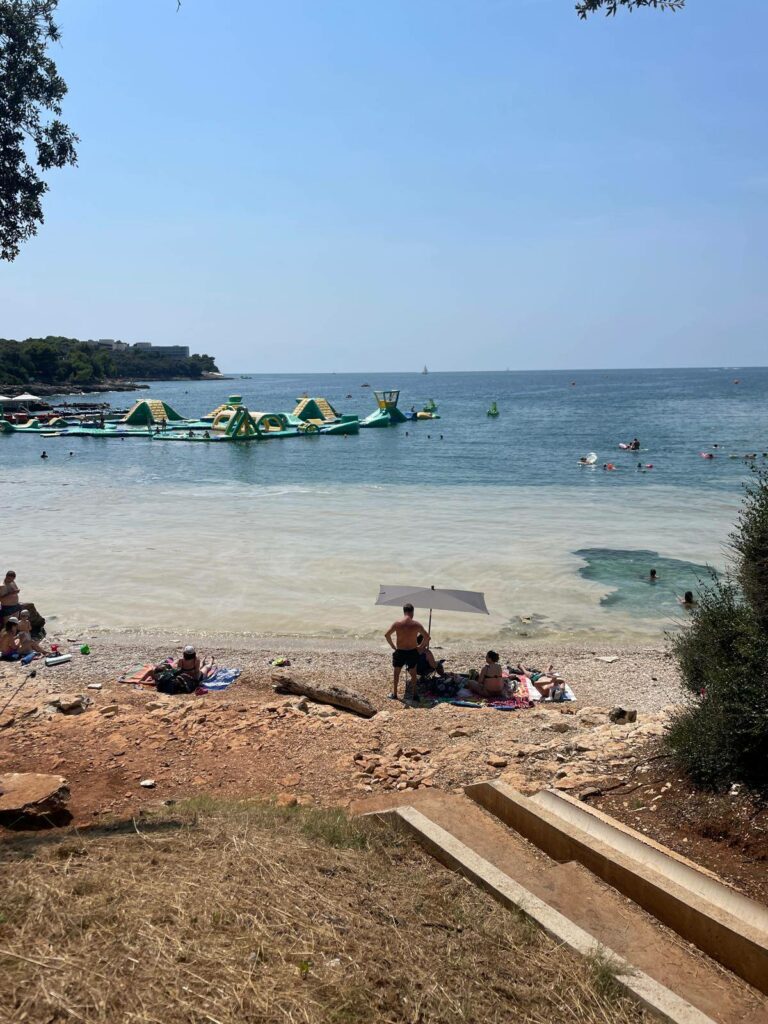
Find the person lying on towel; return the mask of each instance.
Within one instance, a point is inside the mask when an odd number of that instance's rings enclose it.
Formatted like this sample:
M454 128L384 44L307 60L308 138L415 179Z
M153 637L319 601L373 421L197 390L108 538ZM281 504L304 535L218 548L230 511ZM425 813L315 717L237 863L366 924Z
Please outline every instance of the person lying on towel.
M550 664L544 674L533 668L527 668L520 663L514 674L528 677L544 701L548 698L555 702L564 700L566 691L566 684L563 678L554 670L554 666Z

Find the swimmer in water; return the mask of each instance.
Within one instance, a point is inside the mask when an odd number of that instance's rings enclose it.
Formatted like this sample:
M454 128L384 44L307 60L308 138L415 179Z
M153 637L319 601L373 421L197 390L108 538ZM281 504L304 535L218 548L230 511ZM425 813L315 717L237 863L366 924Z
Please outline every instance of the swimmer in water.
M686 591L683 598L679 599L680 605L687 610L693 609L697 604L691 591Z
M651 568L649 574L649 582L654 583L658 582L657 570L655 568Z
M629 446L629 450L634 451L638 451L640 448L640 442L636 436Z
M48 459L49 457L46 451L44 449L40 457L42 459Z

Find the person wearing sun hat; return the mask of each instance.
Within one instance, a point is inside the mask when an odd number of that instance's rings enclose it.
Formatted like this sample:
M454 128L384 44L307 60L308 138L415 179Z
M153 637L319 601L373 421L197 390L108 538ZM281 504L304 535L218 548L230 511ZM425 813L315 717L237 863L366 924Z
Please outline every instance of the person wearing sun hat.
M16 660L20 657L19 644L19 620L14 616L8 616L4 621L0 634L0 660L10 661Z
M188 645L183 649L182 656L176 661L176 670L181 674L198 684L202 676L202 670L200 660L193 645Z

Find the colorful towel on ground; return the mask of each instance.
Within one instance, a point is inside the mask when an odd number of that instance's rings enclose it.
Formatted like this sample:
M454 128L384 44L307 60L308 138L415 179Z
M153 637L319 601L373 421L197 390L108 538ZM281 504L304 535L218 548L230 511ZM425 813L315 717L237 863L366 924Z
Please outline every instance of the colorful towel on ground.
M143 665L137 665L127 670L119 677L118 682L126 684L146 686L153 689L155 688L155 682L153 678L146 679L142 678L155 667L155 663L148 663Z
M530 701L535 702L539 702L543 699L541 694L533 685L529 678L524 676L520 678L521 684L527 687ZM576 700L575 695L570 685L565 683L565 693L562 699L563 703Z
M507 711L516 710L523 710L531 707L531 703L524 694L515 694L494 699L482 698L475 694L462 688L455 696L449 696L432 693L427 690L421 690L419 694L420 699L436 704L445 703L455 706L473 709L488 708Z
M216 666L213 674L203 679L201 685L206 691L220 691L225 689L233 683L241 674L241 670Z
M430 701L434 704L445 703L460 707L473 708L493 708L499 710L524 710L543 699L528 677L520 677L516 691L510 695L492 699L482 698L464 686L460 679L445 680L438 678L432 678L420 681L418 693L421 700ZM572 688L566 683L563 701L572 701L576 699Z
M223 691L240 676L242 670L216 666L212 674L204 677L200 685L208 691ZM141 665L136 665L129 669L119 678L117 682L155 689L155 680L151 676L147 679L143 678L146 674L156 668L157 663L149 663ZM169 665L174 665L173 658L168 658L164 661Z

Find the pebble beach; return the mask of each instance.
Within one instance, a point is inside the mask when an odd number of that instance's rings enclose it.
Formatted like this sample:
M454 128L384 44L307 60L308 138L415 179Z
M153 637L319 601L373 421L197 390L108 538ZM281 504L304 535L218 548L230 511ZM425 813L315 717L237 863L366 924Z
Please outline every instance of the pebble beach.
M108 631L85 627L60 634L50 628L44 644L58 643L61 653L72 653L71 662L49 668L35 662L39 675L24 688L26 693L72 690L93 683L111 683L133 665L160 661L167 656L178 656L183 645L194 642L201 655L213 655L219 665L241 669L242 677L229 692L234 696L238 685L269 687L275 658L287 656L296 675L324 684L338 684L360 692L381 708L385 707L391 687L391 653L382 637L381 642L349 639L328 640L310 637L191 631ZM650 712L681 701L683 697L675 664L664 645L650 646L536 644L529 646L518 643L507 647L497 646L503 664L523 664L541 669L551 664L569 682L580 705L620 705ZM445 660L446 671L463 671L483 665L487 645L454 642L432 646L436 657ZM20 666L0 665L0 684L4 693L22 673ZM80 655L79 646L88 643L90 655Z

